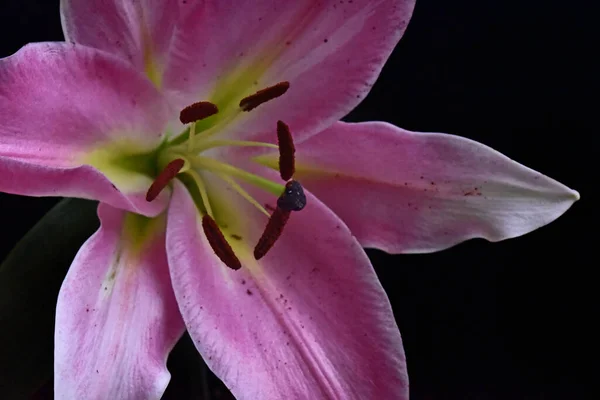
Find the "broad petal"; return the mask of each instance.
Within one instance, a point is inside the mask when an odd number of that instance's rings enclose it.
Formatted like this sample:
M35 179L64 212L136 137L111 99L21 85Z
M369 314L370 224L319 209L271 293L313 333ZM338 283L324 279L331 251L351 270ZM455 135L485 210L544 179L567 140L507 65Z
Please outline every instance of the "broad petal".
M237 212L223 230L243 264L242 270L233 271L218 260L202 232L196 208L186 190L180 184L175 187L168 218L167 251L175 293L188 330L198 349L211 369L221 378L237 399L408 399L408 380L401 338L386 296L364 252L343 222L314 197L308 194L308 205L301 213L292 215L280 240L264 258L257 262L251 257L252 251L244 243L257 241L267 218L246 204L238 204ZM231 203L232 195L225 198ZM258 196L260 202L267 198Z
M160 86L175 24L179 14L178 0L144 0L140 1L120 0L61 0L61 18L64 35L67 41L82 44L107 51L129 61L141 72L145 73L156 85Z
M0 61L0 191L31 196L68 196L97 199L117 207L155 216L163 209L167 198L167 193L154 204L145 201L144 195L152 181L146 171L150 166L151 153L162 141L165 126L171 114L169 107L157 90L125 62L103 52L83 46L60 43L40 43L26 46L13 55Z
M391 253L407 253L430 252L441 250L471 238L485 238L491 242L523 235L551 222L564 213L579 198L579 194L560 183L520 164L484 145L468 139L448 134L410 132L385 123L375 122L352 124L340 122L297 146L297 178L347 223L353 233L364 247L379 248ZM276 158L269 156L258 158L264 163L276 168Z
M359 0L342 2L305 0L210 1L189 1L181 6L182 19L175 32L171 54L165 75L164 89L170 93L172 100L182 107L202 99L211 101L219 107L219 116L213 120L215 132L239 137L266 138L272 141L275 120L280 119L289 124L297 137L317 133L345 115L366 96L385 62L406 28L414 6L414 0ZM290 81L290 88L286 94L249 112L239 111L239 102L242 98L281 81Z
M168 354L185 329L171 287L165 251L164 216L151 220L101 204L98 208L102 226L84 245L77 255L64 281L59 294L56 315L55 350L55 397L59 399L159 399L171 378L165 364Z

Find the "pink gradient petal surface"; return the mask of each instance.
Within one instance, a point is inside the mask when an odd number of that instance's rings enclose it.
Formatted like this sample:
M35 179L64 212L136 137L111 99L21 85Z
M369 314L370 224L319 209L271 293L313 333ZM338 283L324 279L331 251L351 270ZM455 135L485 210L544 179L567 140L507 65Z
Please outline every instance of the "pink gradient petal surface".
M107 51L129 61L141 72L146 73L150 62L160 75L161 74L168 55L174 27L179 14L179 0L143 0L139 1L123 0L61 0L61 18L65 39L70 42L78 43Z
M164 229L149 232L140 249L135 248L133 237L124 230L125 212L101 204L98 211L102 226L84 245L77 255L61 287L56 313L55 352L55 398L60 399L133 399L160 399L170 379L166 364L168 354L185 329L171 287L164 244Z
M392 50L402 35L412 14L415 0L361 0L349 1L275 0L240 1L227 0L223 1L189 1L181 5L182 22L177 26L165 75L164 88L181 108L199 100L213 100L223 112L229 107L237 110L240 99L281 81L289 81L291 86L286 94L247 113L239 112L232 123L223 128L230 136L272 139L272 122L280 119L289 124L298 137L314 134L344 116L366 96Z
M551 222L563 214L579 197L579 193L552 179L520 164L484 145L462 137L447 134L410 132L386 123L374 122L350 124L340 122L297 146L297 179L345 221L363 246L378 248L393 253L431 252L447 248L465 240L478 237L494 241L520 236Z
M128 178L126 186L113 181L123 193L118 193L108 180L91 167L84 167L86 156L101 147L119 143L141 152L147 152L158 146L164 134L163 129L172 113L160 94L152 85L125 62L105 53L84 46L59 43L41 43L27 45L15 54L0 61L0 191L31 196L70 196L99 199L115 206L154 216L165 206L166 194L154 204L146 203L142 195L151 183L150 177L135 171L125 171Z
M246 203L237 203L231 193L228 199L237 207L240 239L231 239L244 267L236 272L225 266L215 255L202 231L195 206L186 190L178 183L175 187L168 218L167 251L175 293L188 330L197 347L211 369L221 378L239 400L270 399L408 399L408 380L401 338L386 296L363 250L344 224L320 202L309 194L307 207L299 213L292 215L283 235L271 252L258 262L253 261L250 249L244 250L244 242L256 243L267 218ZM257 195L259 201L273 201L272 197Z

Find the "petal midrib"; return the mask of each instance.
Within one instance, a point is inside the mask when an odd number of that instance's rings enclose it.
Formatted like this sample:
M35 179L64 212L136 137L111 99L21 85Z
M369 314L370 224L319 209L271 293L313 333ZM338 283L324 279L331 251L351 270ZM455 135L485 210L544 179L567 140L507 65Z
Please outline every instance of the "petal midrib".
M326 395L331 399L340 399L344 397L342 392L338 390L334 384L335 379L327 374L326 369L319 361L319 356L312 352L310 346L305 346L301 331L295 322L284 315L268 294L277 292L274 289L267 276L263 275L255 279L256 286L261 297L281 326L285 328L293 342L297 344L296 347L303 361L319 385L322 393ZM260 270L258 266L250 271Z

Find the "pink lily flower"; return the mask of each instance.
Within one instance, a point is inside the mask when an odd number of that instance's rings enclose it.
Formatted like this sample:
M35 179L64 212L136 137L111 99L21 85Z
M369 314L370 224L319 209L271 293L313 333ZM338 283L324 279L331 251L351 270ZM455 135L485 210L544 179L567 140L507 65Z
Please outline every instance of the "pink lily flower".
M434 252L475 237L496 241L523 235L560 217L579 197L577 192L479 143L449 134L410 132L383 122L348 123L337 122L366 96L409 21L415 0L344 1L290 0L225 1L207 0L62 0L61 17L67 43L32 43L0 62L0 191L29 196L66 196L99 200L100 229L81 247L62 285L56 309L55 356L55 397L59 399L160 399L170 379L165 359L186 328L203 359L238 399L408 399L408 377L401 337L388 300L362 247L373 247L392 253ZM302 182L307 206L295 213L290 203L305 201L294 182Z

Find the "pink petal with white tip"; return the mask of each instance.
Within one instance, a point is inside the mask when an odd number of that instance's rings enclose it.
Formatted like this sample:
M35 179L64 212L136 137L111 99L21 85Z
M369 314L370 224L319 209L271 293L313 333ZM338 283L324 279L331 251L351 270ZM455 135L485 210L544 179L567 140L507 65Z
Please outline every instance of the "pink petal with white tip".
M55 397L59 399L124 399L133 400L160 399L170 379L166 365L167 355L185 330L170 283L164 241L164 218L151 221L101 204L98 211L102 226L84 245L77 255L64 281L59 294L56 315L55 350Z
M309 194L307 208L291 216L282 236L269 253L257 263L252 257L252 244L257 242L267 218L246 202L234 200L235 194L225 197L235 210L235 224L228 225L224 232L242 263L242 268L236 271L229 269L215 255L202 230L196 206L182 184L176 184L168 217L167 249L174 290L189 333L208 365L239 400L276 399L408 399L408 380L401 338L386 296L365 253L344 224L320 202ZM273 201L272 196L256 195L259 201Z
M156 215L166 206L167 193L154 203L145 202L144 195L152 180L146 165L130 161L151 153L163 140L165 126L172 112L160 94L152 85L125 62L106 53L83 46L60 43L40 43L27 45L12 56L0 60L0 191L31 196L68 196L96 199L118 207L149 215Z
M484 238L492 242L523 235L551 222L566 212L579 197L577 192L546 176L514 161L487 146L465 138L448 134L410 132L386 123L374 122L351 124L340 122L297 146L297 179L344 220L363 246L377 248L393 253L407 253L430 252L441 250L471 238ZM259 157L264 163L276 169L276 156Z

